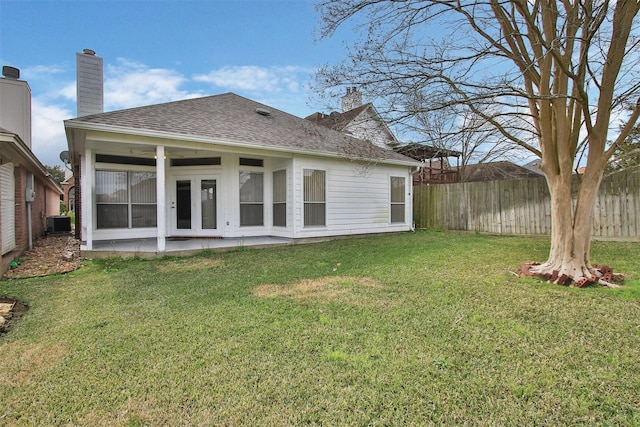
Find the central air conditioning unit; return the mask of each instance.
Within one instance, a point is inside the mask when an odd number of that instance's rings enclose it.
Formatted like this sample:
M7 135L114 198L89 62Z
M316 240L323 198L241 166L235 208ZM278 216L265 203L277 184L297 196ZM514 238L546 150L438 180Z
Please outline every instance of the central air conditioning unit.
M50 216L46 218L46 222L47 228L46 230L48 234L65 233L71 232L71 225L70 216L65 216L60 215L56 216Z

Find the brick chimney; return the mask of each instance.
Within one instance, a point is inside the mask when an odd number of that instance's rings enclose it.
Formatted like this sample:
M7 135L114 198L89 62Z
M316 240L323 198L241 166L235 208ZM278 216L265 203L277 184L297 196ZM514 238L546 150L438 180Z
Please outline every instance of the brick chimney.
M88 49L84 49L82 53L76 53L77 73L77 116L80 117L93 114L103 113L103 58L96 56L95 51Z
M347 87L346 91L346 95L342 96L342 113L346 112L361 106L362 104L362 93L358 91L356 87Z

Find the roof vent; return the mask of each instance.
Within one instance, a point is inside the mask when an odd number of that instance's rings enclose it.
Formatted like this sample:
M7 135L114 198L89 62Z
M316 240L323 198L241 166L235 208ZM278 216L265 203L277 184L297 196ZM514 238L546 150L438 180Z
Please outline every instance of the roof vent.
M20 70L17 68L9 66L3 66L2 70L2 74L5 78L10 79L15 79L15 80L19 79L20 75Z
M83 54L94 56L96 55L96 52L94 50L90 49L83 49Z
M268 110L263 108L257 108L256 111L256 113L264 116L270 116L271 114L272 113Z

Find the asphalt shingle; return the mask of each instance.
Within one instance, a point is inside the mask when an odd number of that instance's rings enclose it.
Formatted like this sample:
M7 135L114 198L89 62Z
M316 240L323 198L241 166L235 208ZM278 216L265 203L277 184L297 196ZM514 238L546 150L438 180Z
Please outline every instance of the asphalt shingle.
M296 150L343 155L350 158L359 158L382 161L399 161L411 163L411 159L395 152L377 147L369 142L357 139L350 136L232 93L217 95L96 114L67 120L65 126L72 128L83 123L88 123L118 128L123 132L141 130L162 133L177 139L181 136L195 137L217 143L245 145L250 144L258 147ZM258 110L268 111L268 115L257 113Z

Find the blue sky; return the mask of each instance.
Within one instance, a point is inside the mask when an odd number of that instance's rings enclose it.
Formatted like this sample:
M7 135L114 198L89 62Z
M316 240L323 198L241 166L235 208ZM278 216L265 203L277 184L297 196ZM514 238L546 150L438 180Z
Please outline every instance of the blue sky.
M191 97L233 92L301 117L324 108L320 105L311 105L308 85L316 67L340 60L344 54L343 43L354 35L346 29L329 40L318 41L319 17L311 0L234 0L167 1L156 0L134 1L64 1L0 0L0 65L9 65L21 69L21 80L27 80L32 90L32 149L41 162L48 165L59 164L59 153L66 148L63 120L76 116L75 55L86 47L92 49L104 60L105 80L105 111L158 103Z

